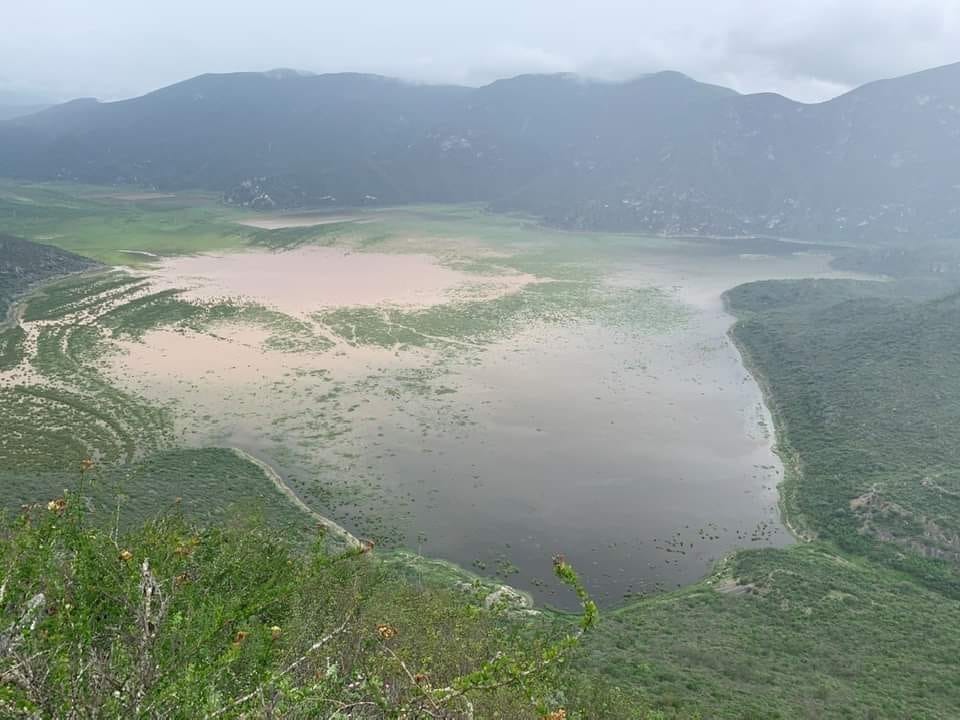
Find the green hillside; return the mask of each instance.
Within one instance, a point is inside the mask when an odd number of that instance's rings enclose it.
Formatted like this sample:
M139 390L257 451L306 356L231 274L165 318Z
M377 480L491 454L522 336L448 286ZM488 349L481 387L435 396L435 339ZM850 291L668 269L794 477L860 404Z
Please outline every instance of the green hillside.
M39 282L54 276L67 274L94 267L96 263L86 258L47 245L0 233L0 327L2 327L10 304L14 298Z

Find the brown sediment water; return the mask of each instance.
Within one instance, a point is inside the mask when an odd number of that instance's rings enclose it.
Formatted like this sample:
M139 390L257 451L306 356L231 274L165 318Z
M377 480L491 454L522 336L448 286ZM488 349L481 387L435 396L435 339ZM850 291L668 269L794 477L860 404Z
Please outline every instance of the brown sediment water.
M266 304L289 314L300 316L324 307L394 305L424 307L448 301L452 292L479 287L489 297L517 289L535 278L521 273L488 277L473 275L445 267L434 258L421 254L364 253L342 248L320 247L305 247L285 252L258 251L168 258L147 271L158 287L182 287L187 289L186 298L205 300L222 296L239 297Z
M792 539L778 520L777 486L784 470L773 450L773 428L760 391L727 335L734 319L723 309L722 292L742 282L770 278L831 276L827 256L795 253L674 252L659 250L619 259L607 282L611 287L659 288L688 311L685 323L669 327L633 330L592 323L561 325L533 322L474 353L338 345L323 353L286 353L263 348L267 330L228 324L209 333L153 332L109 360L115 379L158 403L177 398L178 427L187 443L238 446L266 460L310 507L360 535L364 512L383 512L396 524L396 541L489 574L493 573L549 602L565 602L550 579L550 556L565 552L600 599L613 604L627 593L668 588L697 579L732 548L786 545ZM189 278L200 297L237 293L296 314L338 305L433 304L449 301L451 292L478 279L441 266L427 256L349 253L333 247L276 255L264 253L173 259L154 270L154 281L180 287ZM319 486L357 492L356 499L334 501L312 491Z

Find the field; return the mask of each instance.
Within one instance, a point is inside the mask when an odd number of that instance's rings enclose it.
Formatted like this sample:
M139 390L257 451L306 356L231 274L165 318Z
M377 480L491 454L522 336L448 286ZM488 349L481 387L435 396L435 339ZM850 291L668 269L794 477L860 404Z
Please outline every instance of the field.
M634 254L639 241L648 249L688 247L703 250L696 242L610 233L563 233L543 228L532 217L489 213L478 205L436 206L408 206L368 212L362 216L329 215L329 221L316 217L317 225L303 225L298 216L257 214L218 204L215 195L199 192L182 192L175 195L116 192L101 187L51 183L30 184L0 179L0 226L8 234L61 247L109 265L148 266L159 257L257 247L290 249L302 245L345 244L362 249L384 248L393 252L417 252L426 249L457 266L495 271L505 266L536 274L548 270L554 279L580 279L591 266L595 274L611 261ZM507 252L465 257L464 248L477 247L477 243Z

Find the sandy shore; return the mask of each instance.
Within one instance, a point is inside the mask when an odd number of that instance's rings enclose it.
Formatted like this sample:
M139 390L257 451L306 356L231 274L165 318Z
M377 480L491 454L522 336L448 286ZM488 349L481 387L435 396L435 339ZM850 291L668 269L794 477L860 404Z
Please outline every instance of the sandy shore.
M237 221L237 224L258 229L271 230L290 228L309 227L348 222L355 222L360 220L360 216L352 215L309 214L311 215L298 215L276 216Z

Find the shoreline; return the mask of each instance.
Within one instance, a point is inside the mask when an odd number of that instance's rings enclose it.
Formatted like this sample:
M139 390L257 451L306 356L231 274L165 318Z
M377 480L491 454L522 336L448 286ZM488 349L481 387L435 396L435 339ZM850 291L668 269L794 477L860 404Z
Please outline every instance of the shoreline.
M536 615L541 612L535 609L535 603L530 593L472 572L458 564L445 559L421 555L408 548L399 548L386 551L379 559L389 565L399 563L410 571L422 574L425 569L434 575L439 575L444 578L442 582L451 586L476 590L483 589L483 603L488 609L495 606L508 607L515 613ZM257 466L294 507L309 515L343 542L349 550L362 551L369 546L336 522L310 508L283 479L273 466L239 447L229 446L228 450Z
M802 514L794 505L793 497L796 493L803 474L801 461L787 440L785 423L780 413L770 384L753 359L749 350L737 336L737 329L742 319L730 306L728 293L735 288L730 288L722 294L724 311L734 319L726 335L737 352L744 369L760 389L763 405L772 422L772 431L771 450L780 460L784 470L783 478L777 485L777 504L781 523L798 542L809 543L816 538L805 526Z
M283 479L273 466L239 447L232 446L227 448L243 459L257 466L273 484L290 502L295 507L311 516L321 525L339 538L351 549L361 549L364 545L361 540L333 520L317 512L308 506Z

